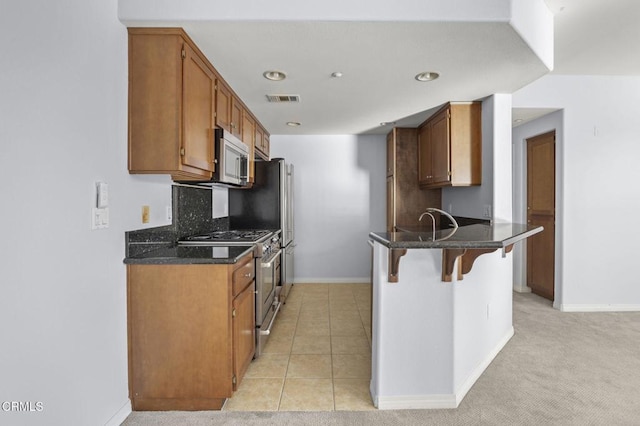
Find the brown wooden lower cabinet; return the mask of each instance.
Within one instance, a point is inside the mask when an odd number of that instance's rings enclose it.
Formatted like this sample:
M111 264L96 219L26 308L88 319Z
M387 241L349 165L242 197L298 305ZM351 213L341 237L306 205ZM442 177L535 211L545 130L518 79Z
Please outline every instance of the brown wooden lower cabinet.
M179 265L152 265L128 264L128 318L129 386L133 410L219 410L239 383L253 357L255 345L254 293L255 281L252 273L233 274L238 269L252 271L253 255L249 254L235 264Z

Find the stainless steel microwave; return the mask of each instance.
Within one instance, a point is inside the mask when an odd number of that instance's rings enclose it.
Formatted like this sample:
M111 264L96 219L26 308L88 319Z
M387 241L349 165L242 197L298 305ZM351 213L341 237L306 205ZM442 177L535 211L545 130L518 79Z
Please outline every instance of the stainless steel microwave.
M215 147L216 165L213 180L217 183L227 184L237 186L246 186L248 178L249 147L238 138L229 132L222 129L215 129Z

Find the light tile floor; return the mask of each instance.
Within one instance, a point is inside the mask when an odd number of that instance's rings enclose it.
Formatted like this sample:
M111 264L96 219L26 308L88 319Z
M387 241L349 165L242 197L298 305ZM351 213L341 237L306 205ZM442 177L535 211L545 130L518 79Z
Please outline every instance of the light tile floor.
M274 323L272 333L261 357L252 362L237 392L226 403L222 410L231 411L298 411L375 410L370 397L369 390L371 359L371 284L295 284Z

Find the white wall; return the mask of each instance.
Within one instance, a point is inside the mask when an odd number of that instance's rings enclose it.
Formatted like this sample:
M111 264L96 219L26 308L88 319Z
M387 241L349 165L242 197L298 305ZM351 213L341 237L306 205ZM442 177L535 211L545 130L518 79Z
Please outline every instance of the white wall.
M513 128L512 134L513 146L513 213L514 221L520 223L527 223L527 179L526 175L527 165L526 139L555 130L556 134L556 232L555 245L556 249L555 256L555 296L554 305L558 306L562 304L562 229L563 217L562 204L563 196L562 192L563 162L563 111L557 111L540 118ZM529 292L532 290L527 286L526 267L526 244L517 244L513 249L514 261L514 290L521 292Z
M370 280L371 250L367 243L369 231L384 231L386 224L386 139L384 135L365 136L332 135L316 136L293 136L273 135L271 139L271 158L283 157L295 166L294 186L295 234L296 247L294 265L294 282L357 282Z
M0 69L0 193L3 199L0 214L4 244L0 258L2 272L0 306L0 401L42 402L42 412L0 412L0 424L23 425L86 425L119 424L130 410L127 386L126 285L124 258L124 231L141 228L141 205L151 206L151 226L164 225L165 206L172 204L169 178L133 176L127 174L127 31L117 18L117 0L94 2L75 0L60 2L41 1L3 2L0 23L2 62ZM90 215L95 180L109 183L111 227L104 230L90 231Z
M640 237L640 228L635 226L637 213L640 209L640 170L637 160L640 156L640 130L637 117L640 110L640 77L557 76L551 75L530 84L513 95L513 107L552 108L564 109L563 138L563 167L561 189L563 195L559 206L563 213L561 258L562 266L562 303L560 308L564 310L640 310L640 282L633 270L633 266L637 260L637 242Z

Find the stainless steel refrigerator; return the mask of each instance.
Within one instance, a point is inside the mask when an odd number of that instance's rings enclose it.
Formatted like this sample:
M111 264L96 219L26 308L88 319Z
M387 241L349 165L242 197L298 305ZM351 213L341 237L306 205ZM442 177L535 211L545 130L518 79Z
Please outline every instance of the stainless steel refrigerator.
M293 180L294 167L281 158L276 158L269 161L255 161L255 182L251 189L229 189L229 225L231 229L268 229L275 230L280 229L282 233L281 245L282 249L281 268L281 300L285 300L293 283L294 271L293 272L295 240L294 235Z

